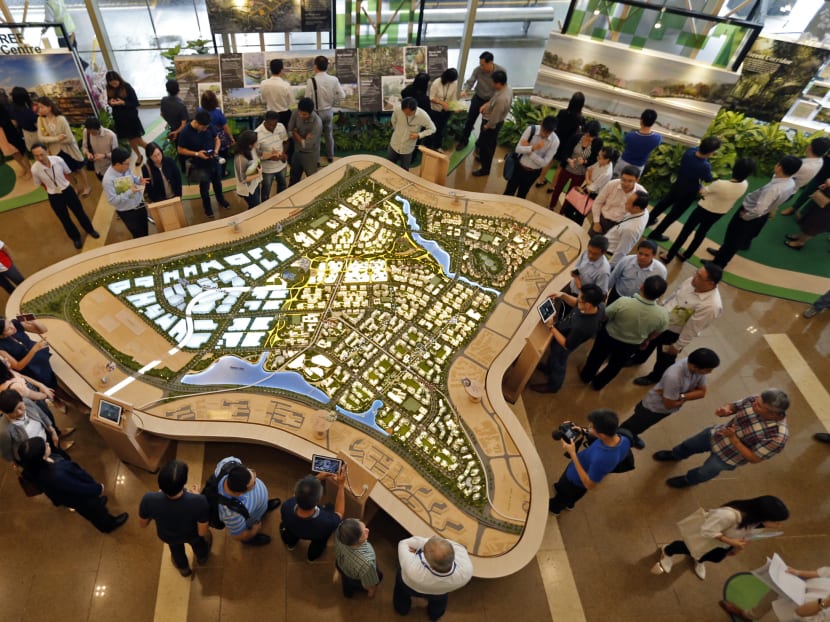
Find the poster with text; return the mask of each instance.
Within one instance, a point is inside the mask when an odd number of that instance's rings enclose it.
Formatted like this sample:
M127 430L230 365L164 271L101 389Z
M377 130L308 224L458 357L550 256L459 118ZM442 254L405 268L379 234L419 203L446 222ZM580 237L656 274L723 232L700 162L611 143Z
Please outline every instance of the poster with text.
M399 47L382 47L378 48L362 48L358 50L360 78L360 91L359 96L362 112L376 112L393 109L394 105L400 103L400 91L406 84L405 69L405 48Z
M347 111L360 111L359 82L359 71L357 50L353 48L336 50L336 74L346 95L337 108Z
M301 30L304 32L327 32L332 30L332 24L331 20L332 10L332 5L330 0L301 0Z
M742 64L741 77L731 94L725 102L731 109L763 121L774 122L780 121L791 107L799 98L802 91L830 56L830 51L793 43L760 37L756 40Z
M221 82L220 63L219 57L211 55L191 56L176 56L174 62L177 79L180 86L180 95L191 114L194 114L199 105L200 95L198 85L201 81L213 83Z
M10 95L12 87L21 86L37 97L47 96L55 102L70 123L82 123L88 115L94 114L93 106L71 53L62 51L29 55L8 55L3 57L3 71L0 75L0 88Z
M448 50L447 46L429 46L427 49L427 72L431 79L439 78L448 67Z
M245 86L243 63L243 54L225 54L220 56L221 82L224 90L242 88Z

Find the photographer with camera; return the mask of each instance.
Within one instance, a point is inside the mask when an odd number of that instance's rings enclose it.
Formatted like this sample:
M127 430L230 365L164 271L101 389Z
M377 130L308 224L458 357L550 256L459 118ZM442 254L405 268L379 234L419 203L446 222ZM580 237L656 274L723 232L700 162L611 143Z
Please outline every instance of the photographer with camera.
M618 415L612 411L607 409L597 409L588 414L589 427L582 429L570 422L566 422L553 432L553 438L560 441L571 461L554 487L556 495L549 500L549 511L558 516L563 509L573 509L575 503L589 491L597 487L606 475L614 471L629 453L631 444L628 438L617 433L618 427ZM584 436L589 445L581 451L577 452L583 441L579 436Z

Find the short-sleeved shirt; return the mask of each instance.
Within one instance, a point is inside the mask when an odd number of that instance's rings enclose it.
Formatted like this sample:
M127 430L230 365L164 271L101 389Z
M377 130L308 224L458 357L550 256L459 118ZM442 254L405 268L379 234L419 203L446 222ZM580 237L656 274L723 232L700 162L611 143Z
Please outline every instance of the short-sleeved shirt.
M646 268L641 268L638 263L636 253L624 257L617 263L611 273L610 282L610 287L615 290L621 296L631 296L638 292L646 279L651 276L660 276L666 280L667 270L664 264L654 258Z
M360 581L363 588L370 588L379 584L380 580L377 569L376 555L373 547L368 541L356 547L348 546L335 537L335 551L337 567L348 577Z
M249 518L247 520L240 514L223 505L218 505L219 517L226 526L231 535L237 535L251 528L254 524L262 519L267 509L268 501L268 490L264 483L258 477L252 489L236 497L242 502L249 514ZM233 461L243 463L240 459L233 457L228 457L219 462L214 472L218 476L222 467L226 462ZM224 492L224 486L228 476L219 479L218 486L218 491L220 495L230 498L232 497Z
M313 540L326 540L338 526L342 519L333 511L323 508L317 508L316 512L311 518L302 518L296 514L297 507L296 498L292 497L284 502L281 506L281 515L282 523L281 527L300 539Z
M607 323L606 330L611 337L626 344L641 344L651 333L664 331L668 325L668 315L665 309L657 305L655 301L651 301L644 298L638 293L631 297L621 297L608 306L606 310Z
M556 327L566 337L565 348L570 352L576 349L579 345L592 338L597 334L604 314L604 306L602 303L597 313L588 315L583 313L577 308L573 309Z
M608 294L611 268L608 260L603 253L597 261L591 261L586 250L581 255L574 269L579 271L580 282L583 286L589 284L594 284L604 293ZM577 291L575 281L573 278L569 284L572 293Z
M182 121L187 122L189 118L187 107L181 99L177 96L164 96L160 103L160 114L170 127L171 130L176 130L181 127Z
M214 130L209 126L205 131L200 131L194 128L189 122L179 134L177 143L178 147L191 151L197 152L202 150L207 151L213 150L215 146L215 135ZM202 159L192 155L189 159L193 165L202 168L208 168L213 166L213 160L209 159Z
M162 541L172 543L181 543L188 542L197 537L198 533L197 523L207 523L209 519L209 511L207 498L200 494L196 494L185 491L181 497L172 499L162 492L156 492L146 493L140 502L139 515L142 519L151 519L155 521L158 536Z
M577 457L592 482L599 483L608 473L612 472L625 456L630 448L630 442L626 436L620 436L620 442L614 447L607 446L598 439L589 446L578 453ZM566 469L566 475L569 481L575 485L584 488L572 461Z
M682 156L677 178L676 184L683 189L695 191L699 190L701 182L710 182L713 180L710 163L707 158L702 158L697 156L698 150L696 147L689 147Z
M653 412L666 414L678 411L682 405L670 408L665 406L663 399L680 400L680 394L702 387L706 385L706 377L702 374L691 372L688 363L688 357L677 361L666 370L660 380L647 394L642 401L643 407Z
M782 451L788 441L789 433L786 418L779 420L763 420L754 411L751 405L756 396L750 396L735 404L737 410L735 416L726 423L710 427L712 453L728 464L738 466L747 462L729 439L716 433L728 426L735 426L738 439L763 461L771 458Z

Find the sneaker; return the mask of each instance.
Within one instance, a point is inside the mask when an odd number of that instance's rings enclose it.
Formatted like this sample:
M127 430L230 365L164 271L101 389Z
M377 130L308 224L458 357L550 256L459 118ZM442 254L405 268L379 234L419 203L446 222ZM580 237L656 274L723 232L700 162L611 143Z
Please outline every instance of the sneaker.
M701 580L705 580L706 576L706 571L705 564L701 562L696 562L694 567L694 571L697 577Z
M219 157L218 160L218 164L221 166L225 165L227 161L224 157Z
M269 544L271 541L271 537L265 534L261 533L257 533L254 537L249 540L244 541L243 543L250 546L261 546Z
M803 314L803 318L810 319L816 316L822 310L816 309L816 307L811 305L811 306L804 310Z

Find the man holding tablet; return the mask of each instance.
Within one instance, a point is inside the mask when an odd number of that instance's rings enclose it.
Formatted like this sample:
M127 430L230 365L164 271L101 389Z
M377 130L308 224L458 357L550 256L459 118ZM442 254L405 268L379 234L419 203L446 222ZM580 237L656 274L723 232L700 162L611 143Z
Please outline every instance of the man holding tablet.
M321 556L325 550L328 539L341 522L345 512L345 490L346 470L342 467L337 474L319 472L317 476L309 475L299 480L295 485L294 496L286 500L281 509L280 535L289 551L293 551L300 539L310 541L307 556L308 561L313 561ZM322 479L333 479L338 487L333 511L330 506L319 507L323 492Z

